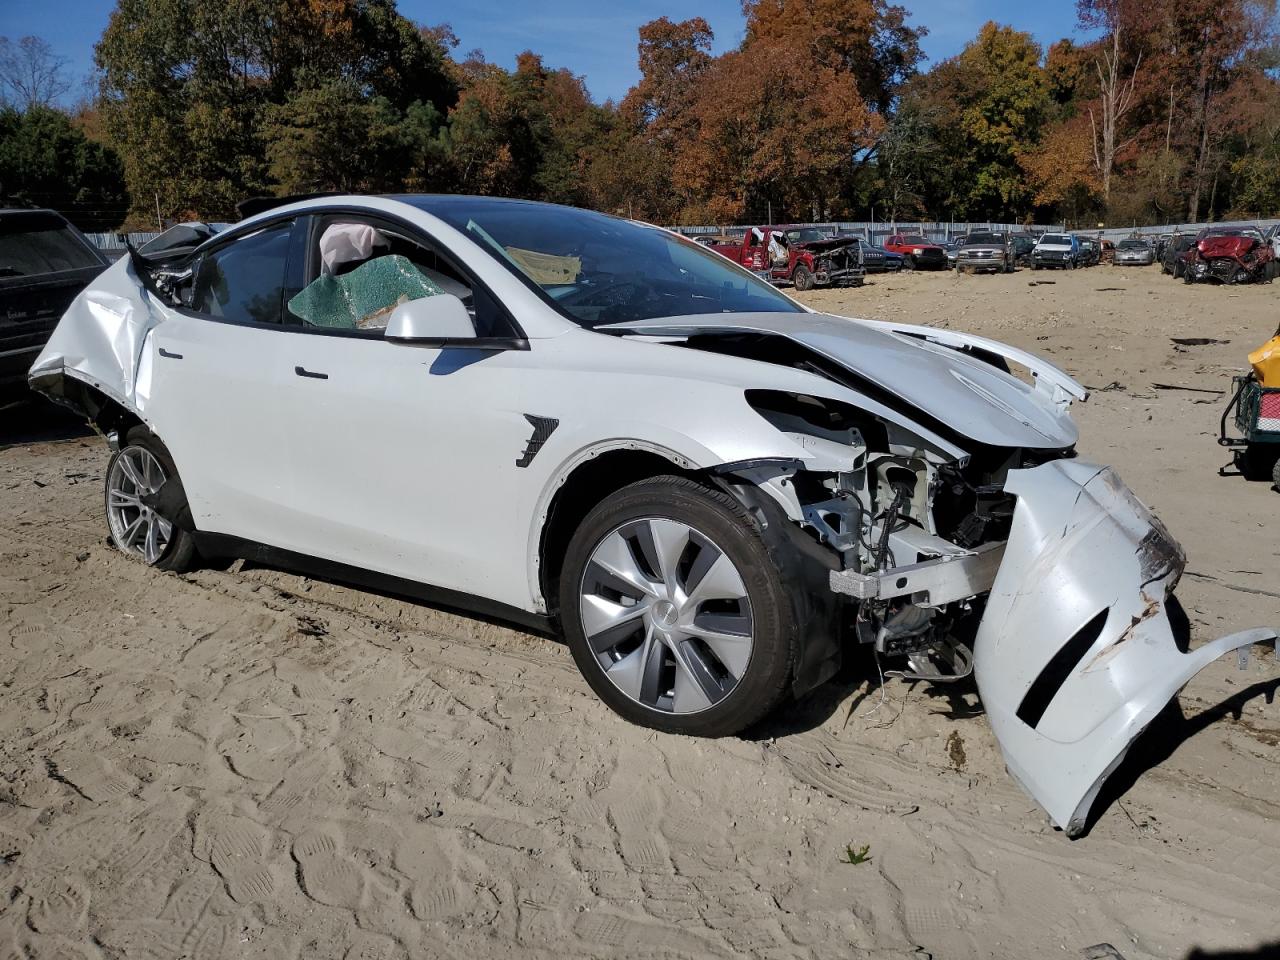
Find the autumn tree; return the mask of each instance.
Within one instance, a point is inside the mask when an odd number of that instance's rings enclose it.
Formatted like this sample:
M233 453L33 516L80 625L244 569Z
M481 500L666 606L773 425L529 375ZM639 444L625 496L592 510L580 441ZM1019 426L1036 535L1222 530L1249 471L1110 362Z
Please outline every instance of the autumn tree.
M1031 202L1038 207L1058 211L1067 221L1079 223L1103 201L1103 188L1095 160L1093 127L1087 114L1080 114L1056 124L1046 129L1039 143L1018 151L1019 163L1034 194Z
M926 200L934 210L951 218L1017 219L1026 213L1035 196L1018 163L1018 154L1037 142L1052 106L1048 81L1041 63L1041 49L1028 34L989 21L963 51L907 85L902 102L929 113L945 164Z
M1077 0L1078 20L1085 30L1102 30L1103 36L1095 45L1093 64L1096 71L1099 91L1097 112L1092 106L1088 107L1093 144L1093 160L1099 176L1104 204L1110 202L1112 174L1117 152L1137 137L1122 141L1122 124L1135 103L1135 90L1143 55L1141 47L1142 24L1149 17L1149 5L1141 0Z
M308 139L303 131L324 120L317 113L325 103L349 111L353 95L366 107L353 113L381 131L383 105L403 121L414 103L429 104L442 115L453 102L457 92L447 68L447 53L439 41L401 16L391 0L120 0L95 51L102 74L101 99L107 130L124 159L137 220L152 220L157 202L166 217L227 217L238 200L277 188L271 172L284 170L282 157ZM323 172L316 149L293 151L298 162L286 177L291 183L334 178ZM291 146L269 151L267 126L279 133L290 131Z
M747 26L744 50L756 44L777 44L803 53L804 60L852 80L858 93L869 108L882 115L887 114L901 84L914 74L923 56L919 41L928 33L924 28L908 26L906 8L879 0L741 0Z
M88 139L64 112L45 106L33 105L22 111L10 107L0 108L0 197L6 203L27 203L59 210L78 226L87 230L107 230L117 225L124 215L128 200L120 158L109 148Z
M694 198L678 195L672 172L679 153L696 133L694 106L700 94L706 90L707 74L714 61L709 52L714 36L707 22L701 16L675 22L663 17L640 26L637 49L640 80L623 99L615 115L626 157L619 159L627 173L611 179L614 205L653 219L671 219Z

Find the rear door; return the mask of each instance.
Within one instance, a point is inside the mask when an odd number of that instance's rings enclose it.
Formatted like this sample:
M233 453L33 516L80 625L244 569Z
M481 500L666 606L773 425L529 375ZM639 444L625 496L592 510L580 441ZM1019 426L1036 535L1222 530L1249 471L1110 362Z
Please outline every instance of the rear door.
M283 315L295 221L282 219L213 247L200 258L184 298L186 306L165 309L164 321L151 331L139 376L140 389L150 392L144 408L176 462L198 529L269 543L278 542L292 526L295 513L288 496L288 451L281 426L282 382L278 357L289 335L283 331Z

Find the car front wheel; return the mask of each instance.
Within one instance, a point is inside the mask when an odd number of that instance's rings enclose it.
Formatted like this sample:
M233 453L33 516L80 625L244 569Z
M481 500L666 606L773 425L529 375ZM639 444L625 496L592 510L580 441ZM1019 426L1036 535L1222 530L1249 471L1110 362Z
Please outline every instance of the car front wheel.
M105 508L112 541L123 553L163 570L181 571L190 566L195 554L194 540L191 533L177 526L172 519L187 510L187 504L173 460L162 443L144 427L135 427L126 434L120 448L109 461L106 474Z
M768 714L784 695L791 677L798 648L792 599L768 551L759 524L729 494L671 475L631 484L592 509L571 539L561 574L560 617L574 659L591 687L613 710L633 722L670 732L704 736L733 735Z

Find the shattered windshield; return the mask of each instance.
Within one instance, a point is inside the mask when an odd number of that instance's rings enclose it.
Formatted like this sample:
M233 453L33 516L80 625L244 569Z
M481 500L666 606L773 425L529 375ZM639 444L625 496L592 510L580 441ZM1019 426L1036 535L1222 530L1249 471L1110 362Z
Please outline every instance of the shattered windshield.
M1057 245L1070 246L1072 242L1072 237L1064 235L1045 234L1040 239L1039 243L1043 245Z
M467 235L576 324L591 328L601 324L721 312L802 312L802 308L727 258L696 243L660 229L595 212L546 204L493 198L409 196L401 198L438 217Z

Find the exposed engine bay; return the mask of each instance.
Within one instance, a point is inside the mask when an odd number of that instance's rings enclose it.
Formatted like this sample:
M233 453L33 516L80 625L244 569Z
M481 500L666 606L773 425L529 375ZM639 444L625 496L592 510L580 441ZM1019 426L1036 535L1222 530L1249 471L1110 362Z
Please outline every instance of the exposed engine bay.
M1186 563L1181 546L1110 468L1078 460L1067 407L1086 392L1063 372L999 343L921 328L871 324L920 349L917 363L892 364L833 337L764 320L756 326L738 317L704 325L627 325L644 333L684 336L683 346L806 370L862 394L903 417L894 422L842 401L779 391L747 390L747 404L805 452L803 457L725 465L722 469L768 493L804 532L833 555L828 588L844 601L846 634L888 660L886 675L913 681L950 682L973 676L1011 772L1069 836L1084 833L1097 791L1147 724L1194 674L1223 653L1275 638L1265 627L1230 635L1191 651L1176 635L1166 605ZM952 366L931 377L924 370L942 352ZM1009 362L1028 367L1027 382L1009 374ZM918 389L902 389L906 377L919 375Z

